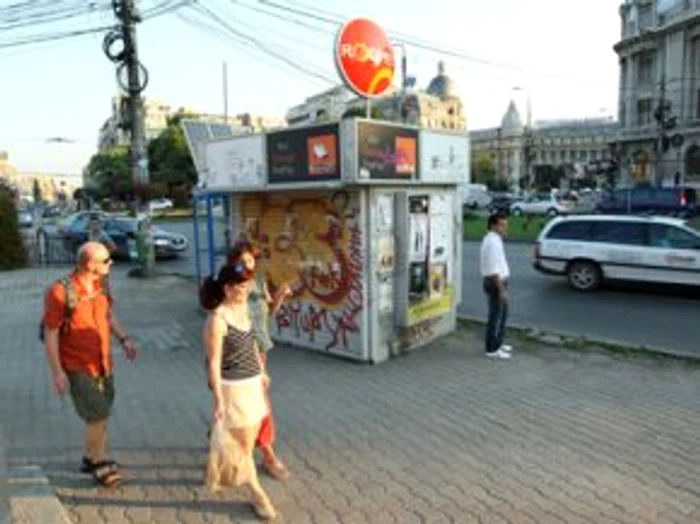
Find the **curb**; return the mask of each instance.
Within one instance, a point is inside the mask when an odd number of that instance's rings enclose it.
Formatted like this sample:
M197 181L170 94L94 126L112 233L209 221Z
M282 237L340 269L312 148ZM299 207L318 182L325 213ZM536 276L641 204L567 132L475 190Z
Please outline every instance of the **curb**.
M582 349L596 347L616 353L623 354L634 354L661 357L687 361L700 364L700 355L683 353L655 346L641 346L614 339L596 339L578 334L547 331L531 326L515 323L509 323L506 330L520 334L529 340L552 346L556 346L571 349ZM483 327L486 323L482 318L458 313L457 318L460 325L477 324Z
M43 472L42 468L38 466L27 465L27 466L8 467L7 478L0 480L0 524L72 524L66 511L52 490L48 479Z

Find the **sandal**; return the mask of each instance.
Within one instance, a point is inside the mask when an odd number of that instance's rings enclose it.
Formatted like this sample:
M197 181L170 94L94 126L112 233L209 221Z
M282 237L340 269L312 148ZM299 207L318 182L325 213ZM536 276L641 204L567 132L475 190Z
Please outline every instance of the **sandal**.
M95 467L95 463L87 456L83 456L79 470L82 473L88 474L92 473ZM114 466L118 466L117 462L112 460L108 460L104 461Z
M268 474L272 477L277 480L284 481L288 479L291 474L287 467L279 460L275 460L274 462L263 462L263 467Z
M274 507L269 499L265 496L260 498L256 497L251 502L252 507L254 512L259 519L264 520L273 520L277 517L277 513Z
M117 485L123 480L119 473L117 464L113 461L103 461L95 464L94 462L92 472L94 478L97 483L105 487L113 487Z
M82 473L92 473L94 469L94 464L90 458L86 456L83 456L79 470Z

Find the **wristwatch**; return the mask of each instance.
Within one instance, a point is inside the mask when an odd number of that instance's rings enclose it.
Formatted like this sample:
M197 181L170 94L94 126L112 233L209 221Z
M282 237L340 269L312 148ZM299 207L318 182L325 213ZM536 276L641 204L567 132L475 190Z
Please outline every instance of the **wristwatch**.
M128 334L126 334L118 339L121 345L122 343L122 346L125 342L131 338Z

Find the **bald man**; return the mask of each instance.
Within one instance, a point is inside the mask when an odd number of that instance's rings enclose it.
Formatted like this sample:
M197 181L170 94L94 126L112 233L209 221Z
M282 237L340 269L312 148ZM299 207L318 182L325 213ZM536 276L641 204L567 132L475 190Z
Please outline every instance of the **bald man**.
M50 287L45 297L44 320L44 339L45 349L55 388L59 396L69 392L78 415L86 423L85 452L81 467L82 472L91 473L99 484L106 486L115 486L121 479L117 464L107 458L107 423L115 394L112 373L111 334L118 339L128 360L133 361L138 353L138 349L117 318L112 308L112 298L107 285L112 259L106 247L98 242L87 242L80 247L76 269L64 279L56 282ZM69 318L65 313L69 300L73 309Z

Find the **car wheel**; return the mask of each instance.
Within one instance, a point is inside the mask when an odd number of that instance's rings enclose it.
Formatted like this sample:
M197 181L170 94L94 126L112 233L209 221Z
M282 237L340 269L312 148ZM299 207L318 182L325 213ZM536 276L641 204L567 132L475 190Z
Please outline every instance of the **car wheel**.
M547 215L551 217L557 216L558 214L558 210L555 208L551 208L547 211Z
M602 274L598 265L593 262L587 261L574 261L569 266L567 272L568 281L571 287L579 291L592 291L600 286L602 279Z
M513 217L514 216L522 216L523 212L521 208L517 208L517 207L512 210Z

